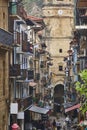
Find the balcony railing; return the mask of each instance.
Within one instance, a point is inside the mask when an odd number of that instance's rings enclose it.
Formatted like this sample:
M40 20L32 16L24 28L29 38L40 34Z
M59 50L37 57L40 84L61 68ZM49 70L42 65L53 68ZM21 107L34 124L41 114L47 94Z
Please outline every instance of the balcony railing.
M33 45L26 41L24 43L23 41L22 47L22 51L25 52L33 53Z
M87 56L81 56L80 58L79 56L80 66L80 70L87 69Z
M20 77L21 75L21 80L25 80L27 76L27 69L21 69L21 73Z
M29 70L27 71L28 73L28 80L34 79L34 70Z
M79 11L77 11L77 13L76 13L76 24L77 26L82 26L82 27L87 25L87 9L84 8L78 9ZM79 12L79 13L78 13Z
M35 54L35 58L38 59L40 58L40 55L38 51L36 51Z
M15 46L20 45L20 36L21 36L20 32L15 32L14 45L17 45Z
M36 73L35 75L35 79L37 82L40 78L40 73Z
M67 61L67 66L71 66L72 65L72 61L70 60Z
M47 82L46 77L42 77L41 82L43 85L44 86L46 86Z
M20 74L20 65L18 64L13 64L15 65L10 65L9 71L10 69L9 75L12 76L20 76L21 72Z
M40 66L40 68L46 68L46 61L41 61Z

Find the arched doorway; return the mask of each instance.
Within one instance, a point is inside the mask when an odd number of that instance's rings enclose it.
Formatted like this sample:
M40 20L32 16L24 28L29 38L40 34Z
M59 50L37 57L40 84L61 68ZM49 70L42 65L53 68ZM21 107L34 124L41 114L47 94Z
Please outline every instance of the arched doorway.
M62 102L63 104L64 102L64 85L60 84L59 84L55 86L54 91L54 111L56 112L60 112Z

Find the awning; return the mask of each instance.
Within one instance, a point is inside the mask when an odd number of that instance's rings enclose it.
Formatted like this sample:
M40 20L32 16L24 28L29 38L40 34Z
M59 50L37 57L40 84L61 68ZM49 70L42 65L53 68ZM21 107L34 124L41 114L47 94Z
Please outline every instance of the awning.
M26 20L26 24L32 26L34 26L36 23L33 21L27 18Z
M41 114L47 114L49 111L49 109L38 107L34 105L30 108L29 109L30 111Z
M63 105L65 109L69 108L77 104L77 102L69 102L61 104Z
M73 106L66 109L65 108L65 113L76 109L80 108L81 105L79 104L77 104Z
M37 85L37 83L33 82L29 82L29 86L33 87Z

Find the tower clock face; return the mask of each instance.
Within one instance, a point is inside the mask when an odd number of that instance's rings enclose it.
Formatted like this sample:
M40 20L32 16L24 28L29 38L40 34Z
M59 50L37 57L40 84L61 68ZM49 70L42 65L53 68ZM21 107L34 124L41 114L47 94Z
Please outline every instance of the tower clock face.
M61 15L63 14L63 10L58 10L58 14Z

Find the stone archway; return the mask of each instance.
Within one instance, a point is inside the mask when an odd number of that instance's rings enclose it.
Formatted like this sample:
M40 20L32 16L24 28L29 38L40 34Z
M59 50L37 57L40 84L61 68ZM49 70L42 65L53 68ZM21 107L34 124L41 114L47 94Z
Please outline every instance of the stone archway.
M63 104L64 102L64 85L60 84L59 84L55 86L54 89L54 111L56 112L60 112L62 102Z

